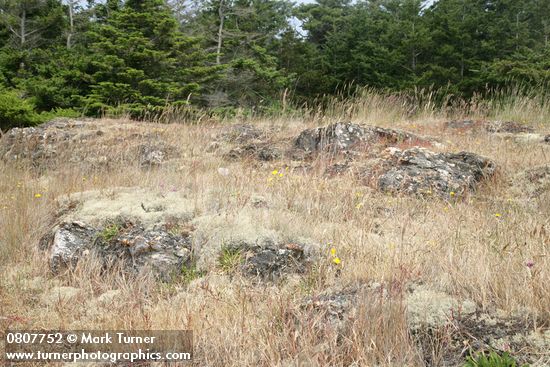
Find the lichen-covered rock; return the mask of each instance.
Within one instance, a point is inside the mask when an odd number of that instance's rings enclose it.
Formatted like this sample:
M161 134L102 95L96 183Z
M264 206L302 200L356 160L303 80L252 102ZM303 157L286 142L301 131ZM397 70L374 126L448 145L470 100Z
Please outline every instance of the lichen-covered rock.
M54 121L37 127L17 128L13 128L7 132L0 142L0 158L7 161L14 161L24 159L29 159L33 161L52 159L56 157L59 149L67 145L67 142L77 138L84 125L82 122L61 121Z
M246 247L246 253L242 268L243 272L248 275L265 279L276 279L285 274L292 273L304 273L307 268L307 259L302 245L296 244L287 244L283 246L277 245L264 247L250 246Z
M366 133L365 128L359 125L351 123L336 123L328 126L305 130L300 133L295 142L296 148L311 152L322 150L329 147L335 150L346 150L364 141L366 137Z
M41 247L46 248L50 247L50 267L55 274L66 266L75 266L85 250L90 248L95 240L98 230L79 221L63 222L59 227L53 230L53 236L48 236L46 240L41 241ZM47 244L50 237L52 240L51 244Z
M114 263L122 265L123 271L134 274L144 271L150 271L163 280L169 280L174 274L178 274L184 266L190 265L191 249L191 232L182 230L184 224L192 218L192 204L176 192L156 192L138 188L120 188L109 192L92 191L74 194L60 200L61 211L58 220L59 225L53 227L39 242L41 249L48 252L50 267L55 274L63 269L73 267L83 258L91 256L99 260L104 268L110 268Z
M533 198L540 197L542 194L550 192L550 165L537 166L539 167L530 168L520 172L513 178L512 183L513 191L520 195L529 198Z
M545 143L545 136L540 134L534 133L520 133L516 134L506 133L501 133L503 134L499 134L505 139L512 139L514 142L524 144L532 144Z
M246 143L252 140L259 139L265 135L264 131L252 125L246 124L234 124L236 125L231 125L223 129L223 131L219 134L218 139L236 143Z
M276 280L290 273L304 273L318 257L319 245L311 240L300 238L289 238L280 232L263 227L254 218L254 214L259 215L259 209L249 208L234 216L218 215L198 217L193 222L195 229L193 243L197 258L197 269L202 270L208 270L219 267L227 254L232 254L236 259L238 270L245 275L264 280Z
M378 284L356 283L337 289L332 289L322 294L306 298L300 306L304 313L299 321L315 318L315 324L325 329L328 322L344 338L354 323L367 315L363 310L370 307L381 307L385 304L403 304L407 328L415 341L427 365L433 365L433 345L437 342L444 366L462 366L468 353L489 350L507 350L522 363L541 363L535 365L545 366L550 360L544 353L550 347L550 330L546 327L536 328L531 314L526 309L523 315L506 313L496 309L478 307L474 301L462 299L444 292L432 290L426 286L411 284L405 289L397 290L388 285Z
M341 289L331 289L321 294L308 297L302 302L301 307L309 313L315 313L319 314L327 321L338 330L343 330L347 324L357 316L358 307L360 307L362 302L371 302L379 295L382 290L380 284L376 283L372 284L358 282L346 286Z
M141 167L159 166L163 164L168 154L167 150L164 146L148 145L143 144L139 146L139 150L138 157Z
M467 317L473 315L476 311L477 307L475 303L469 300L460 301L448 294L431 290L424 287L417 287L414 291L408 294L406 299L407 307L407 319L409 327L412 331L416 331L424 329L442 328L451 321L455 317Z
M55 228L50 250L50 267L55 274L66 267L74 267L82 257L91 255L100 260L104 268L122 263L123 268L127 271L134 273L145 271L151 271L160 278L164 280L170 280L173 275L177 275L190 260L191 248L191 240L187 237L171 233L164 229L158 229L148 230L138 224L131 223L115 224L107 224L102 228L95 228L80 222L66 222Z
M34 127L10 129L0 140L0 159L6 161L13 161L29 163L36 167L53 169L62 166L75 165L92 169L108 167L115 164L137 162L143 167L157 166L164 163L168 160L179 156L178 149L162 141L160 136L150 127L143 124L118 123L114 124L99 120L83 119L56 119L51 122Z
M430 139L408 132L402 130L381 128L376 126L360 125L349 122L340 122L323 127L305 130L295 139L295 147L301 150L308 152L322 151L327 149L333 151L342 151L351 150L359 147L363 144L369 144L387 146L403 143L428 145L432 145L434 141Z
M461 193L475 189L477 184L484 179L493 175L495 171L495 163L488 159L473 153L466 152L454 153L435 153L423 148L414 147L410 149L402 150L395 148L387 148L386 153L386 158L383 162L381 172L376 183L379 190L386 192L396 192L410 194L437 194L447 198L450 192Z
M488 132L495 133L515 133L513 134L522 133L530 133L535 132L533 128L524 124L512 121L494 121L486 123L485 128Z
M255 143L251 143L240 146L232 149L227 153L225 157L229 159L234 159L253 158L257 159L261 161L271 161L280 158L282 154L280 150L276 147L268 143L262 142Z

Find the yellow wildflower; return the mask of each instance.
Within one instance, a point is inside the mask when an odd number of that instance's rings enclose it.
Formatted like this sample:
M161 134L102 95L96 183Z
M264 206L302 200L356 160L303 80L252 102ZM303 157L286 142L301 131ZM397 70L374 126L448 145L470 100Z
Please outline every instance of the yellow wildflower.
M341 261L339 257L335 257L333 260L333 263L337 265L341 263Z
M43 196L39 193L37 193L33 196L36 198L40 198Z
M330 252L333 257L336 256L336 250L335 248L331 248Z
M494 213L495 217L497 217L498 218L502 216L500 213L495 213L495 215Z
M274 169L276 170L274 170L270 173L272 173L272 175L277 175L279 173L278 170Z
M283 177L283 173L279 173L279 177Z
M450 194L451 197L455 196L457 194L453 191L451 191Z

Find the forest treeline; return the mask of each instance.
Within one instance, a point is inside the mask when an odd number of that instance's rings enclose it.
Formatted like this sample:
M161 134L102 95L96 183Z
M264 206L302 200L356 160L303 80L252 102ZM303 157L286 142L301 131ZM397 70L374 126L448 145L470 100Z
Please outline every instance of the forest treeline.
M550 0L440 0L433 2L418 0L323 0L298 4L285 0L107 0L102 2L70 0L0 0L0 128L37 122L44 116L82 114L94 116L105 114L127 113L138 119L162 113L169 107L193 107L228 113L235 108L262 110L278 109L283 104L310 103L355 86L366 86L383 90L406 91L422 88L444 89L450 95L465 96L514 85L544 89L550 80Z

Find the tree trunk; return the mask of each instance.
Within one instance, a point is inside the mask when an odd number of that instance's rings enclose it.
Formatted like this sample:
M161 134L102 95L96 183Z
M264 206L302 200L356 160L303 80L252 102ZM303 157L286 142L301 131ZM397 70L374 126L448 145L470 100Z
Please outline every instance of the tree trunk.
M223 39L224 16L224 10L223 8L224 4L224 0L220 0L219 5L218 13L219 15L219 21L218 36L216 54L216 64L218 65L220 64L221 54L221 50Z
M20 44L21 48L23 48L25 44L26 40L26 10L22 10L22 12L20 20Z
M69 14L69 30L67 35L67 39L66 46L69 50L72 46L72 39L74 32L74 10L73 6L74 6L73 0L68 0Z

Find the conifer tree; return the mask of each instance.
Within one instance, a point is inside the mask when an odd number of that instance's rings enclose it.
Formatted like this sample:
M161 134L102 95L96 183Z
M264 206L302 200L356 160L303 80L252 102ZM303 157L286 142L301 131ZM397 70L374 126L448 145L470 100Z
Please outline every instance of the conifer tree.
M208 60L213 58L201 49L198 38L186 37L182 34L175 18L163 0L128 0L118 9L110 2L104 23L96 25L87 35L90 41L92 86L90 94L85 98L86 108L97 113L103 110L126 109L137 117L143 117L145 113L158 113L168 104L184 104L200 92L201 83L216 77L216 67L209 65Z

